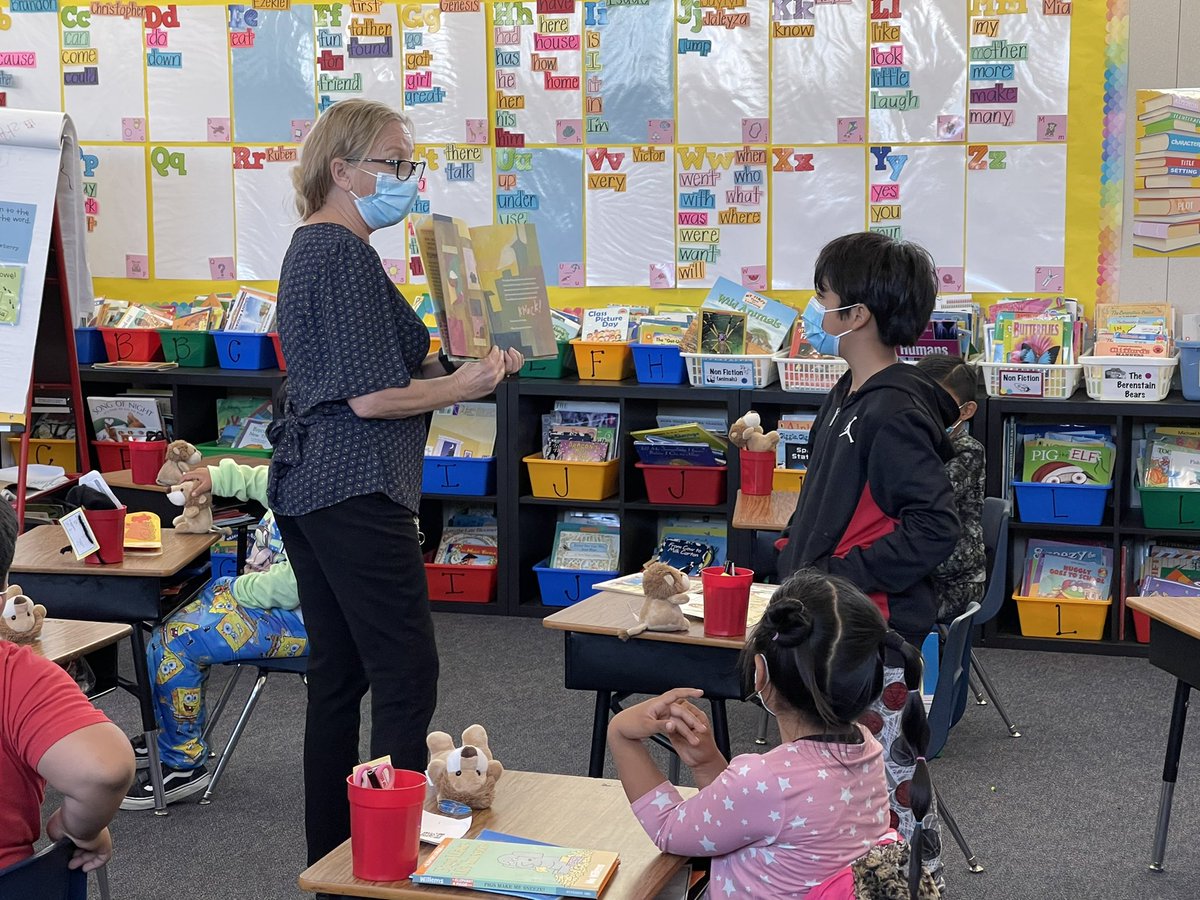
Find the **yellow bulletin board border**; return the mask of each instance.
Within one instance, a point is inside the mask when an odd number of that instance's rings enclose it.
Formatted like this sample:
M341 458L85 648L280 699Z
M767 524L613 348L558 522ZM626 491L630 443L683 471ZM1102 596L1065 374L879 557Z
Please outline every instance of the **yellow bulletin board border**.
M1099 299L1114 299L1120 253L1120 185L1123 174L1124 89L1127 60L1127 0L1107 0L1105 12L1098 15L1097 4L1076 2L1072 11L1069 76L1065 236L1065 295L1077 298L1089 309ZM275 281L235 281L98 278L93 280L97 295L148 303L171 302L196 295L233 290L239 283L272 291L278 286ZM653 307L660 303L699 305L708 288L589 287L565 288L550 286L549 293L554 307L597 306L615 303ZM191 146L183 143L146 142L148 255L152 265L154 257L150 156L151 146ZM801 307L811 293L807 291L768 291L773 297ZM222 0L176 0L179 6L226 6ZM495 122L495 92L488 90L489 123ZM90 146L132 146L130 142L84 141ZM494 30L486 28L488 59L493 58ZM767 241L768 271L771 265L771 218L768 214ZM1004 294L974 294L985 303ZM237 146L262 147L277 145L237 142ZM1118 183L1114 207L1112 179ZM485 8L496 0L481 0ZM400 291L420 286L404 284ZM973 0L963 0L970 11Z

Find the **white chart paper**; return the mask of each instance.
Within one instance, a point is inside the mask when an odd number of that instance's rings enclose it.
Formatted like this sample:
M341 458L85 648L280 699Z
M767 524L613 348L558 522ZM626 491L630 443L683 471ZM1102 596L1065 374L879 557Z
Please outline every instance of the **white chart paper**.
M23 12L13 13L9 4L0 4L0 11L10 22L8 29L0 32L0 91L5 94L5 105L11 108L56 111L61 111L59 44L58 39L59 17L57 11L31 13Z
M495 43L494 66L496 105L494 125L496 147L517 147L517 136L522 136L525 144L582 143L582 5L569 0L546 3L520 2L491 5ZM562 8L562 13L539 12L539 8Z
M82 140L121 141L135 137L132 133L126 136L127 119L139 120L144 123L146 115L143 60L143 31L141 19L98 15L82 18L79 13L84 7L76 7L76 12L65 17L76 24L75 28L63 27L64 63L67 58L86 60L78 65L63 65L65 106ZM86 63L88 50L96 53L95 61ZM67 52L77 52L85 55L66 57Z
M170 147L169 152L179 157L155 158L155 150L151 150L151 183L154 238L154 277L162 279L211 279L210 260L232 259L235 251L232 153L230 147L198 146Z
M354 13L349 2L315 6L317 82L318 105L322 110L336 101L357 97L378 100L398 109L401 101L402 87L400 71L403 46L395 5L381 5L377 12Z
M403 94L405 111L413 121L416 141L423 143L485 143L487 135L488 97L485 16L482 6L476 11L454 12L441 10L438 4L413 4L402 7L404 45L402 49L404 65Z
M117 146L83 145L81 149L81 184L84 195L84 209L91 226L86 235L87 254L94 277L125 278L129 273L128 256L145 257L148 252L147 175L146 150L141 146Z
M868 226L870 230L887 233L897 238L916 242L929 251L938 267L963 267L963 230L965 175L965 152L962 145L871 145L870 152L868 187Z
M1065 244L1066 147L1047 144L1016 146L973 145L969 151L966 290L981 292L1057 293L1062 291Z
M238 280L278 280L283 258L299 220L290 174L297 161L260 159L250 165L234 169L234 191L236 203L236 270ZM246 148L234 147L236 165L238 151Z
M871 0L889 19L871 17L870 28L870 141L960 141L964 139L967 84L967 4L960 0Z
M675 227L672 214L673 204L674 172L670 148L643 146L639 147L588 147L585 157L587 278L588 286L651 286L651 268L656 266L668 273L673 270Z
M812 288L814 264L821 248L829 241L842 235L864 229L865 170L862 147L773 147L771 182L772 250L771 288L777 290L806 290Z
M712 6L701 6L699 0L681 0L676 24L678 89L678 140L682 143L767 143L770 131L764 127L769 113L769 34L770 0L749 0L741 7L718 9Z
M226 131L220 140L229 140L228 128L230 117L230 70L227 43L226 10L224 6L175 6L145 8L157 11L145 20L148 41L161 39L155 33L165 34L166 45L147 48L147 80L149 103L149 138L153 141L203 142L212 140L209 119L225 122Z
M867 30L868 0L852 0L835 4L781 3L772 6L771 38L772 106L771 115L773 143L862 143L866 142L865 113L867 104L866 87L863 74L864 60L868 58Z

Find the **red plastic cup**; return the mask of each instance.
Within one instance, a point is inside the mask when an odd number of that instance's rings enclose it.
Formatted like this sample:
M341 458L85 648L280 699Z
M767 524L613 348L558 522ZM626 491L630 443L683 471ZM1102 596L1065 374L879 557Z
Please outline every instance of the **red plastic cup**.
M167 444L166 440L130 441L128 446L132 483L151 485L156 483L157 476L165 460L165 455Z
M704 632L706 636L721 637L737 637L745 634L750 593L754 573L752 569L735 567L735 575L725 575L723 566L702 568L701 577L704 601Z
M363 788L354 784L351 777L347 777L351 819L352 870L355 877L362 880L382 882L406 880L418 866L422 810L426 795L427 780L423 773L397 769L392 789Z
M83 509L84 515L99 545L99 550L84 558L87 564L114 564L124 562L124 528L127 508L122 506L116 509L99 510Z
M745 495L771 495L777 457L774 451L751 451L743 449L740 452L740 467L741 489Z

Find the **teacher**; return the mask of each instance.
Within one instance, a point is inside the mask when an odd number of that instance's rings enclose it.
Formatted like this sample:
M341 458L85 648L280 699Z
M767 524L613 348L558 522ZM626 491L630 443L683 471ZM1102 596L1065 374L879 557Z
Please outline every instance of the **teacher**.
M427 360L429 337L426 327L391 282L369 239L373 231L400 223L414 207L425 163L412 161L414 145L409 119L380 102L347 99L326 110L308 135L292 177L301 218L283 262L279 283L278 327L288 370L287 402L271 428L273 452L268 495L294 571L309 642L304 773L308 862L315 862L350 836L346 777L359 759L360 701L370 687L372 696L371 758L389 754L395 766L422 772L427 762L425 737L436 703L438 660L417 527L427 412L458 402L484 397L524 362L517 350L499 351L454 370L442 356Z

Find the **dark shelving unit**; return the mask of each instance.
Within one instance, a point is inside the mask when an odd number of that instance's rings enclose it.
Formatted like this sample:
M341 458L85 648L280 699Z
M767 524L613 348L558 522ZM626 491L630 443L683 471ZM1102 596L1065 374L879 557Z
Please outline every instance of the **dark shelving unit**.
M1122 610L1119 600L1122 584L1128 596L1137 593L1132 559L1123 567L1120 550L1131 542L1159 538L1169 541L1194 541L1200 538L1200 531L1181 529L1158 529L1145 527L1141 509L1130 506L1136 492L1131 465L1135 427L1150 424L1196 424L1200 419L1200 403L1186 401L1177 390L1160 402L1109 402L1090 399L1081 388L1070 400L1044 400L1009 397L989 399L987 437L988 495L1006 497L1014 473L1001 471L1006 422L1056 424L1083 423L1112 425L1118 455L1111 490L1102 525L1090 526L1025 523L1019 521L1016 505L1010 530L1010 555L1006 569L1008 576L1007 595L1011 596L1023 562L1023 538L1042 537L1063 540L1101 541L1114 550L1113 600L1103 638L1097 641L1026 637L1020 634L1015 601L1007 601L998 617L983 627L983 640L987 646L1146 657L1147 646L1136 641L1131 617L1126 619L1123 639L1119 638L1122 614L1128 617L1132 614Z

